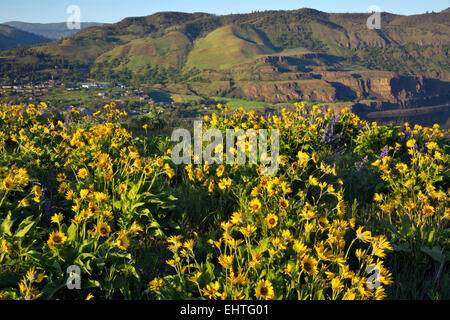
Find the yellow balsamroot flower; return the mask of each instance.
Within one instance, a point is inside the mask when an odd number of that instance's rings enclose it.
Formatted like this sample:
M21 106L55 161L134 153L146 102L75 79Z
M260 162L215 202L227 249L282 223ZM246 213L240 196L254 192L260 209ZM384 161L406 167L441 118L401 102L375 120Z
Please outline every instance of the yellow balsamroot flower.
M193 251L193 249L195 244L195 240L191 239L187 240L183 242L183 247L189 250L189 251Z
M230 239L226 239L226 243L235 248L236 248L241 245L244 241L245 240L239 239L237 240L233 238L228 238Z
M202 171L203 170L197 169L196 172L196 177L199 182L203 181L204 177L204 175ZM220 184L219 185L220 187Z
M361 249L357 249L355 252L355 256L356 256L358 260L360 260L366 256L366 250Z
M94 298L94 295L91 293L89 293L87 297L86 296L85 300L88 301Z
M225 232L231 231L229 230L233 227L233 223L232 222L224 221L225 222L221 222L221 226L223 230L224 229Z
M310 159L310 157L307 153L300 151L299 151L297 155L298 161L301 167L305 166L309 161Z
M32 192L33 192L35 196L33 200L36 202L39 202L41 197L42 197L42 190L41 186L37 185L35 185L34 187L33 185Z
M208 297L210 299L214 299L214 300L221 297L221 293L219 291L221 286L219 282L217 281L215 281L215 282L208 285L201 291L203 291L203 295Z
M95 192L94 194L95 200L99 203L105 203L109 200L109 196L106 194L102 192Z
M438 144L437 143L433 141L434 142L428 142L426 145L427 149L431 151L434 150L438 150L439 148Z
M11 254L11 246L7 240L6 239L2 239L1 242L0 253L3 252L9 255Z
M177 243L181 241L183 237L180 235L175 235L173 236L169 236L167 240L165 240L169 243L172 243L173 244Z
M110 226L107 223L103 222L98 222L98 223L95 228L95 231L102 237L106 237L110 234L111 230Z
M316 216L316 212L312 209L312 206L308 203L306 203L300 214L300 215L308 221L312 219Z
M231 268L233 261L234 257L231 255L220 255L218 259L219 264L226 269L227 269Z
M190 281L196 283L198 283L198 281L200 277L202 274L202 272L198 271L195 274L187 279Z
M257 229L256 227L249 225L245 226L247 227L241 227L239 230L243 235L248 237L254 233Z
M214 191L214 180L210 180L208 186L208 192L211 193Z
M44 279L48 277L43 273L37 273L35 267L32 267L27 273L25 277L28 281L36 283L41 283L43 280Z
M279 201L279 207L285 209L287 209L289 206L289 202L288 200L284 198L280 198Z
M306 233L310 233L315 231L315 227L314 224L310 223L312 222L307 221L305 224L304 229Z
M404 173L407 169L408 168L406 164L402 163L398 163L396 166L396 168L400 173Z
M154 280L150 281L148 284L149 289L152 291L158 291L163 285L163 281L162 279L154 278Z
M145 166L143 171L145 175L149 175L153 172L153 168L149 165L147 165Z
M363 227L359 227L356 232L356 238L361 241L365 243L370 242L372 238L371 233L370 231L363 231Z
M66 180L67 178L65 174L63 173L59 173L57 176L57 180L58 182L62 182Z
M30 206L30 204L27 198L23 198L20 203L21 206L26 207Z
M219 184L218 184L220 189L223 190L227 188L231 187L232 183L232 179L230 178L225 178L220 180Z
M303 257L303 258L301 262L302 268L303 271L310 276L315 275L318 273L317 267L318 263L316 259L313 257L307 254Z
M81 189L80 192L80 198L82 199L86 199L86 198L88 195L90 191L88 190L90 189Z
M170 265L171 267L175 268L178 263L180 262L180 258L178 257L174 258L176 259L172 259L166 260L166 264Z
M161 168L162 167L164 166L164 161L160 158L159 157L156 161L156 165Z
M57 223L57 224L61 222L62 221L64 217L62 213L58 213L54 214L51 218L51 222L53 223Z
M65 234L59 231L54 231L56 232L51 233L49 238L47 242L48 246L52 249L56 248L58 246L62 245L66 242L67 238Z
M310 174L308 181L309 179L309 184L313 186L319 186L319 183L317 179L311 175Z
M314 162L315 163L317 164L319 160L319 157L317 153L315 151L312 156L312 158Z
M65 196L67 200L72 200L75 196L76 195L75 191L70 189L71 190L68 190Z
M115 244L118 248L124 251L126 251L130 244L130 242L126 234L126 231L122 230L121 230L117 233L118 235Z
M219 176L219 178L223 175L225 168L223 165L220 165L216 170L216 174L218 178Z
M318 242L314 247L318 257L322 260L326 261L330 261L333 260L333 254L331 250L326 248L324 243L322 242Z
M375 290L374 299L377 300L384 300L387 296L385 292L385 289L382 287L379 288Z
M432 206L428 205L426 205L422 210L423 215L428 216L430 217L434 215L435 211L435 210Z
M415 139L411 139L407 141L406 146L409 148L413 148L415 146L416 142L416 141Z
M293 239L293 237L291 231L287 229L286 229L284 230L283 230L281 235L283 240L283 241L287 242L291 242Z
M450 208L445 208L445 213L444 211L445 218L450 219Z
M266 216L265 222L266 224L269 229L271 229L275 227L278 223L278 217L274 214L270 214Z
M144 230L143 229L136 221L134 221L130 228L130 232L131 232L136 235L137 235Z
M84 179L87 177L89 173L87 169L86 168L82 168L78 170L77 174L79 178Z
M293 248L297 255L299 259L302 259L306 253L307 253L312 250L306 246L301 240L296 240L298 239L294 240Z
M243 215L242 212L237 211L232 214L231 219L230 219L232 224L236 225L244 223L245 220Z
M347 289L347 290L344 295L343 298L343 300L356 300L356 293L351 289Z
M120 195L125 193L127 190L127 185L124 183L123 183L119 185L118 192Z
M134 171L133 167L129 166L127 166L125 170L125 172L129 175L131 175Z
M334 277L331 282L331 286L333 290L333 291L338 292L338 293L342 291L344 287L344 285L338 277Z
M238 272L235 272L232 268L229 272L229 276L227 276L227 283L231 285L232 286L238 286L236 285L244 286L248 284L249 280L245 278L247 277L246 276L243 272L243 269L239 267Z
M274 295L274 291L273 286L269 280L266 280L260 279L255 290L255 296L260 299L269 300L273 299Z
M249 208L250 212L254 213L260 210L261 206L261 202L256 198L255 198L249 202Z
M323 217L322 217L318 219L317 223L320 229L320 230L324 231L328 229L329 227L329 222L327 218Z

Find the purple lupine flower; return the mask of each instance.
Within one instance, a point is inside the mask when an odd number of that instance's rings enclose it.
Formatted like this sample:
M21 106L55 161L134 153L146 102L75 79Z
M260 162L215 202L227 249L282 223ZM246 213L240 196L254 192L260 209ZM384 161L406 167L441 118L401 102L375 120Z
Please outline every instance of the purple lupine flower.
M68 129L68 126L72 121L71 117L68 115L67 114L65 118L64 125L63 123L64 128Z
M44 202L43 205L43 210L44 214L49 215L51 215L52 211L52 206L50 202Z
M357 170L355 170L359 173L362 169L365 164L365 162L366 164L368 160L368 156L365 156L359 164L358 163Z
M389 151L389 146L387 145L385 146L384 146L378 159L379 160L380 160L387 156Z
M331 119L330 123L326 126L324 130L324 134L322 138L321 142L327 142L327 143L331 142L331 140L334 134L334 128L337 123L338 123L339 119L340 118L336 115L334 115Z

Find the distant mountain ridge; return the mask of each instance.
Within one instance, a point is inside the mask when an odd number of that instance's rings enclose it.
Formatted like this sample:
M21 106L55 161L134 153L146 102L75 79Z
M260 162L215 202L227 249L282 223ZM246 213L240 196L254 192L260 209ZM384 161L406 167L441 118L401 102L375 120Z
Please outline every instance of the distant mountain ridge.
M62 38L71 36L87 28L104 25L104 23L90 22L81 22L81 30L74 29L72 30L67 28L67 24L65 22L59 23L30 23L15 21L10 21L3 24L14 27L18 29L45 37L52 40L57 40Z
M0 24L0 50L3 50L13 48L17 48L23 46L28 46L48 42L52 40L45 37L24 31L18 29L7 25Z

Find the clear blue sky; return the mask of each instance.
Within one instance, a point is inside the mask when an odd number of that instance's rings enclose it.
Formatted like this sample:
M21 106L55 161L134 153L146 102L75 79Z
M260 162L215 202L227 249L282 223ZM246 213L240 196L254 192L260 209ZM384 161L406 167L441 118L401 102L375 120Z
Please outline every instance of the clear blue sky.
M136 16L143 16L162 11L203 12L218 14L241 13L246 13L254 11L275 10L292 10L307 7L329 12L365 12L369 6L376 5L384 11L399 14L409 15L434 11L438 12L450 6L449 0L362 0L308 0L304 1L296 0L186 0L82 0L1 0L0 9L0 23L10 21L40 22L44 23L51 22L65 22L68 17L66 10L69 5L78 5L81 10L81 21L92 22L117 22L127 17Z

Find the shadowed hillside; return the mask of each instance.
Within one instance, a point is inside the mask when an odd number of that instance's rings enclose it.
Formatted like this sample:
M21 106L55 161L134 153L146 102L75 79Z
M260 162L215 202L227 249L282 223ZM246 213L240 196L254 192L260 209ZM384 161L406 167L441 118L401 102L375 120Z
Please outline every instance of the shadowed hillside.
M68 37L73 35L79 32L80 30L74 29L72 30L67 28L66 22L58 23L30 23L15 21L7 22L3 24L11 26L20 30L39 35L52 40L57 40L64 37ZM81 30L88 28L95 26L99 26L104 25L103 23L89 22L82 22L81 25Z
M22 46L28 46L51 41L50 39L34 34L20 30L10 26L1 24L0 27L0 50L3 50L12 48L16 48Z

